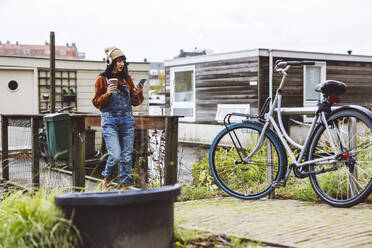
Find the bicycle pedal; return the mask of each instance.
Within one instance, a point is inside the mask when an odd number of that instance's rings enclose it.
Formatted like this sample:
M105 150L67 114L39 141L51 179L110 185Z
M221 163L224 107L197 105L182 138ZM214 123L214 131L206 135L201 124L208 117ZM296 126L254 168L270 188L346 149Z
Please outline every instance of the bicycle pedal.
M272 187L277 188L285 187L286 185L286 183L284 182L276 182L272 184Z

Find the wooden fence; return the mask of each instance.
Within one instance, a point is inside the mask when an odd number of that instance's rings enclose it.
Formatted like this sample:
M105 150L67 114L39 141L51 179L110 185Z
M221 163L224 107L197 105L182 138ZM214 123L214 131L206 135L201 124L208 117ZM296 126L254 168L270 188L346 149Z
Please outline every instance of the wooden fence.
M165 185L175 184L177 181L177 171L178 159L177 155L178 137L178 116L159 116L135 115L135 130L164 130L165 136L164 181ZM67 163L72 170L72 184L74 189L80 189L85 187L85 149L84 145L86 137L86 126L100 126L100 115L96 114L70 114L70 132L69 157ZM31 150L31 159L32 187L37 190L40 186L40 175L39 171L40 165L40 155L38 135L39 130L43 123L43 115L1 115L1 145L2 149L1 153L2 157L2 179L9 182L9 156L8 129L10 121L28 119L31 123L31 135L32 139ZM134 142L141 142L141 140L137 140Z

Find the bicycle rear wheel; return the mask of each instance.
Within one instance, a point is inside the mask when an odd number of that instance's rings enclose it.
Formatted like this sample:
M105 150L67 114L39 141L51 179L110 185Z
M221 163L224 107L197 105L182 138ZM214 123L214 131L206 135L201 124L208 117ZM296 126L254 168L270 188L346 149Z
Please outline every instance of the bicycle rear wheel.
M343 110L330 116L328 121L331 137L328 137L324 126L320 126L314 134L309 150L309 160L325 157L335 154L339 154L339 162L323 164L318 163L310 165L309 171L320 171L324 169L326 173L310 174L310 181L313 188L320 198L331 206L340 207L350 207L359 203L368 197L372 190L372 120L367 116L355 110ZM331 145L330 140L333 140L336 147L336 152Z
M209 154L209 164L212 175L217 185L223 190L230 195L242 199L257 199L266 195L274 190L273 183L280 181L283 176L287 164L286 156L281 144L274 133L268 129L265 134L263 142L259 150L247 161L243 161L253 150L258 142L260 134L262 130L262 124L251 122L243 122L230 125L219 133L216 137L211 146Z
M38 136L38 140L40 153L41 159L42 157L47 164L49 161L49 156L48 151L47 140L45 132L40 132Z

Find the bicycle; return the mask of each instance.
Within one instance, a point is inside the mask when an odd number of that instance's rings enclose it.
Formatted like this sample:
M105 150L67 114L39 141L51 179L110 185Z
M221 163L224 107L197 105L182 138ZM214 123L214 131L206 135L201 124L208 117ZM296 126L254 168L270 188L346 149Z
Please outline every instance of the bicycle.
M255 115L232 113L226 115L224 121L225 128L217 135L211 145L209 153L209 166L213 177L217 185L229 195L242 199L258 199L271 193L276 188L285 187L290 174L293 169L295 177L302 178L309 177L313 189L320 198L329 205L336 207L351 207L365 200L372 191L372 112L362 106L350 105L342 106L331 110L332 105L339 100L339 96L345 93L347 85L339 81L331 80L318 84L315 88L322 96L303 145L298 144L290 138L284 127L281 114L282 91L284 86L287 73L291 66L315 65L313 61L277 61L273 69L282 75L281 83L276 91L274 100L270 107L271 98L267 98L259 114ZM231 117L245 118L242 122L231 123ZM288 167L287 153L292 161ZM276 111L277 121L273 118ZM299 153L296 157L296 148Z

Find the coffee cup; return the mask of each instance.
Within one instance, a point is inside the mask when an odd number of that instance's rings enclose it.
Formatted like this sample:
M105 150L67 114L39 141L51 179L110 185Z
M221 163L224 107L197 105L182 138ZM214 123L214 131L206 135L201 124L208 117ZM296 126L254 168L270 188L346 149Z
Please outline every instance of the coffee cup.
M116 90L112 93L115 94L117 93L118 82L118 79L116 78L110 78L108 82L109 86L110 84L114 84L116 86Z

